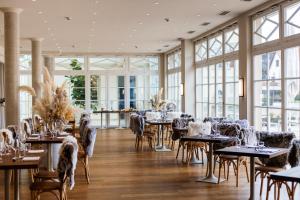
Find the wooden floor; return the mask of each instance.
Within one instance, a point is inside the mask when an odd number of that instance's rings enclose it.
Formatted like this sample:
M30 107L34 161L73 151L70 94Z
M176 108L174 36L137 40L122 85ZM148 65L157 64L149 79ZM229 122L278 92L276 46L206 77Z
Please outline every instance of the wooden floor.
M182 164L181 161L176 161L175 156L176 152L154 152L146 151L137 153L134 149L135 136L128 130L117 130L111 129L107 130L98 131L97 139L94 154L90 161L91 177L91 183L87 185L84 178L83 168L80 164L77 166L76 179L76 184L74 190L68 192L69 199L74 200L94 200L98 199L107 200L118 200L122 199L127 200L160 199L168 200L183 199L219 200L223 199L228 200L247 200L249 197L249 185L246 180L244 170L241 171L240 187L235 188L235 177L232 175L228 181L216 185L212 184L196 182L197 179L205 174L206 165L195 165L187 166ZM29 181L27 171L23 169L21 184L21 200L30 200ZM0 199L3 199L3 172L1 172L0 195ZM40 199L45 200L55 199L51 194L43 194ZM298 188L296 200L300 200L300 193ZM257 194L258 194L258 181L257 183ZM287 199L285 196L280 199ZM257 195L257 199L261 199Z

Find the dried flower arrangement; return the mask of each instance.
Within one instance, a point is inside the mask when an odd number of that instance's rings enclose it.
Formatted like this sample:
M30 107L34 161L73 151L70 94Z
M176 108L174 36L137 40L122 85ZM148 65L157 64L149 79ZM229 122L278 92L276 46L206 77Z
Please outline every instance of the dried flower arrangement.
M66 88L66 81L60 86L56 86L54 82L47 69L44 66L44 83L41 83L42 93L42 97L36 99L34 107L34 111L42 118L49 128L52 128L54 124L60 122L65 123L71 120L73 120L74 116L74 111L73 107L67 97Z
M153 109L157 110L161 110L166 103L166 101L164 100L162 100L163 88L161 88L158 94L153 96L150 100L150 102L152 106Z

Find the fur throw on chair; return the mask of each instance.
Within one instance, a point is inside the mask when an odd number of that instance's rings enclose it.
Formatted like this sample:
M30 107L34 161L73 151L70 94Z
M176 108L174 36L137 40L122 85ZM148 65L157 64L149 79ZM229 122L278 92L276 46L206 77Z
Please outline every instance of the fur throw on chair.
M188 135L192 136L193 135L204 134L209 135L211 132L211 123L209 122L190 122L188 126Z
M24 120L22 120L21 125L21 130L22 134L25 134L26 136L30 136L32 131L31 127L30 129L30 123L29 125L28 121Z
M291 167L295 167L300 165L300 140L295 140L297 139L293 140L291 149L290 150L288 157L288 160L291 166Z
M94 147L95 142L97 133L95 128L86 127L83 138L83 145L86 155L89 155L87 156L92 157L93 153Z
M292 140L296 137L294 133L282 132L273 132L261 131L257 131L256 134L259 141L264 142L264 145L267 147L287 148L289 148L291 145ZM287 163L287 154L279 156L269 159L259 158L259 159L263 164L267 166L278 167L284 167Z
M7 129L11 131L13 135L13 138L16 139L17 138L19 134L18 133L19 129L18 131L18 126L14 125L11 125L7 126Z
M12 145L14 144L13 133L8 129L1 129L0 132L1 135L5 144L8 145Z
M75 173L77 162L78 146L76 138L72 136L67 136L64 140L60 149L58 166L57 167L57 171L59 175L60 181L62 182L66 181L67 178L69 178L70 188L71 191L75 185Z

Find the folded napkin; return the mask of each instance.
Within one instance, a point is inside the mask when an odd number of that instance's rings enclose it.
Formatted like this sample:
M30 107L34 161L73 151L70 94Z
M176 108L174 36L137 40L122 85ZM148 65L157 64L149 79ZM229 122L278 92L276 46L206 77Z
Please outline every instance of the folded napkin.
M258 150L261 152L272 153L279 151L279 149L267 148L263 148Z
M35 133L30 135L33 137L37 137L41 135L39 134Z
M247 148L257 148L259 146L255 145L246 145Z
M38 140L40 138L38 137L29 137L26 139L33 140Z
M38 156L34 157L25 157L24 156L23 161L35 161L40 159L40 157Z
M45 151L42 149L38 150L28 150L28 153L43 153Z
M63 136L58 136L57 139L65 139L67 137Z
M70 134L66 132L62 132L57 135L62 136L68 136Z

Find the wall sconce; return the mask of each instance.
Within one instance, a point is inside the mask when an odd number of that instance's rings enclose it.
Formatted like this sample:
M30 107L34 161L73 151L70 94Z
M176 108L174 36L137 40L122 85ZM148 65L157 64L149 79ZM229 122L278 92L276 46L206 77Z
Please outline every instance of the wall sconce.
M179 91L181 96L185 95L184 94L184 84L182 82L180 85Z
M244 97L245 93L244 95L244 78L239 78L239 97Z

